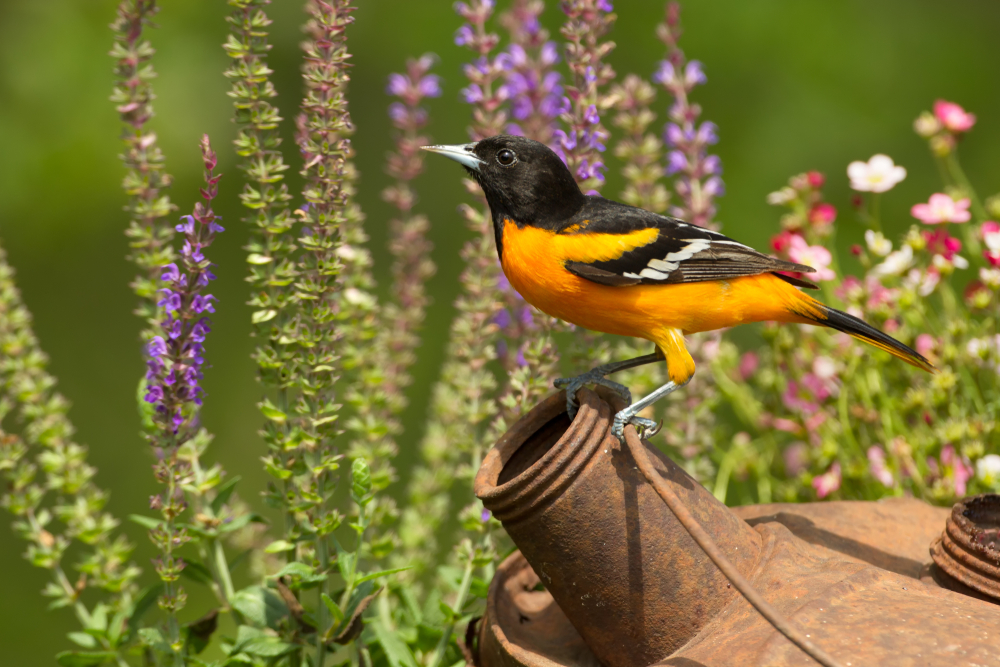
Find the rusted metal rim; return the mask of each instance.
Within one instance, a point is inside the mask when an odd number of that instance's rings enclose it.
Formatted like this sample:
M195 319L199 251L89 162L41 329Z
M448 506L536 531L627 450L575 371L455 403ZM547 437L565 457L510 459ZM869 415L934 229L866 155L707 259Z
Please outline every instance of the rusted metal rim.
M610 417L610 407L591 391L584 389L578 393L581 407L571 424L565 413L565 393L560 391L545 399L508 431L487 455L475 480L475 493L501 522L506 525L537 512L554 499L573 481L603 441L607 433L606 425Z
M931 545L931 555L938 567L960 582L992 598L1000 600L1000 494L982 494L965 499L954 506L942 536Z

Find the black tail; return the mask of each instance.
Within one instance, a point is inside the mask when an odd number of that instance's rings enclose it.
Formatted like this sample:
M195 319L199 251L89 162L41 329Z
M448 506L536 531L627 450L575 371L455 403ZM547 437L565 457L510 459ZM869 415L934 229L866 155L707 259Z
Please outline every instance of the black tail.
M911 348L858 318L841 311L816 303L821 306L819 316L815 317L811 314L805 316L817 323L847 334L883 350L904 361L927 372L933 373L937 370L927 359Z

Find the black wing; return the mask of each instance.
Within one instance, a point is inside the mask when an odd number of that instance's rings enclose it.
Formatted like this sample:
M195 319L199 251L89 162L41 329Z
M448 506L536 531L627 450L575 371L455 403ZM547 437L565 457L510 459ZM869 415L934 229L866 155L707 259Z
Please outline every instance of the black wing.
M570 272L597 283L614 286L642 284L669 284L723 280L764 273L784 271L800 273L815 272L813 268L768 256L716 232L665 216L597 197L591 197L587 206L564 225L557 233L578 233L620 235L655 227L659 232L653 241L611 260L590 262L567 261L565 265ZM812 283L782 274L775 274L793 285L815 289Z

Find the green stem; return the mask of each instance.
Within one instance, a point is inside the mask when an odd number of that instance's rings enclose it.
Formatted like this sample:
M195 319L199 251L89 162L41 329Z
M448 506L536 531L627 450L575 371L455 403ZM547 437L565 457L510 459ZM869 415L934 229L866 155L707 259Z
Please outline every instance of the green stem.
M324 581L317 589L317 601L318 623L316 635L316 652L315 667L324 667L326 658L326 645L324 640L328 624L333 619L328 619L329 612L321 596L325 593L328 581ZM319 535L317 541L317 553L320 563L320 571L326 573L329 567L329 547L325 536Z
M474 564L471 556L468 563L467 563L454 608L457 614L460 614L462 609L465 605L471 586L472 575L474 570ZM449 624L438 643L428 667L439 667L443 659L454 628L454 624Z
M974 214L980 223L988 219L988 215L979 197L958 161L956 152L952 151L946 158L946 164L955 181L965 192L971 201L971 207Z
M880 203L881 197L880 193L873 192L869 200L870 205L869 224L870 228L877 232L881 232L880 213Z

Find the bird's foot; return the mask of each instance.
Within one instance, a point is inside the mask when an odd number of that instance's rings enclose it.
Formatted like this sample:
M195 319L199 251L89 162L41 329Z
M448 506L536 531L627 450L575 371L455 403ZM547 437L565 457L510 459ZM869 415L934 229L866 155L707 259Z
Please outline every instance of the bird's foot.
M576 396L578 390L588 384L595 384L607 387L622 397L627 404L631 404L632 400L631 393L627 387L608 379L596 369L571 378L559 378L554 381L554 386L559 389L564 388L566 392L566 402L568 415L571 420L575 418L578 408Z
M616 414L614 418L611 431L623 446L625 445L624 428L627 424L632 424L635 428L640 439L649 438L658 433L663 423L635 415L630 406Z

